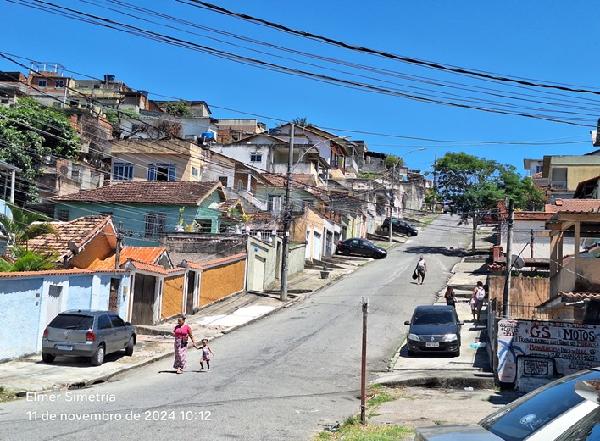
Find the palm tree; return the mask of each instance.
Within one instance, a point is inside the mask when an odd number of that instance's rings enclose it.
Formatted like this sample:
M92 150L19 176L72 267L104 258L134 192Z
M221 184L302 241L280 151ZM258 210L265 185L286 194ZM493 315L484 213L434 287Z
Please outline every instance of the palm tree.
M23 210L15 206L11 206L12 219L7 216L0 214L0 228L8 237L10 246L19 246L24 245L26 249L28 241L35 237L45 234L56 233L52 225L46 222L48 218L41 214Z

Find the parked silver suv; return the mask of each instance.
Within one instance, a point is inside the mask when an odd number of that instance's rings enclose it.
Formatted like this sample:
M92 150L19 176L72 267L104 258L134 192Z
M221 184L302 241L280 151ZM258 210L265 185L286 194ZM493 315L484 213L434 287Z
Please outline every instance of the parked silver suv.
M127 356L132 356L136 339L135 328L129 323L122 320L116 313L108 311L86 310L71 310L60 313L52 320L43 333L42 344L42 360L47 363L52 363L56 356L68 356L89 357L92 365L98 366L103 363L105 355L124 349Z

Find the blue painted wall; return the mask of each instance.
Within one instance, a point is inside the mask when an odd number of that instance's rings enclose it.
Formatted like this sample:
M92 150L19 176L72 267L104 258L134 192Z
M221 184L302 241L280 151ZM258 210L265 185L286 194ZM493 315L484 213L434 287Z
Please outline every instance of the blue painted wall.
M92 283L93 275L85 275L83 276L74 276L70 277L68 295L66 303L66 309L91 309Z
M38 334L40 326L41 306L42 278L34 278L36 279L0 280L0 309L2 316L0 323L0 360L9 359L36 352L38 345Z
M104 204L75 202L68 203L57 203L55 210L56 217L59 212L68 211L70 220L85 216L110 213L113 217L113 221L118 231L124 235L124 244L132 246L155 246L159 244L158 238L145 238L146 215L160 213L166 215L165 229L167 233L176 231L180 221L180 206L176 205L112 204L108 203ZM212 233L218 232L221 213L216 209L210 208L210 204L220 203L218 192L214 192L199 206L184 206L183 219L184 225L191 225L195 219L208 219L212 221Z

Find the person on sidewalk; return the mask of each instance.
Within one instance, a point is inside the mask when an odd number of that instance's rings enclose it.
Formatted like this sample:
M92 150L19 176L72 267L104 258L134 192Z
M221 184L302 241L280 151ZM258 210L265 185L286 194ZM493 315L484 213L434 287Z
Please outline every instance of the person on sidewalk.
M175 358L173 367L175 368L177 374L181 374L186 365L187 353L188 340L189 338L195 347L195 343L191 328L189 325L185 324L186 317L183 315L178 318L177 324L174 329L173 334L175 338L174 347L175 345Z
M204 370L204 362L206 362L207 368L207 370L210 370L210 360L214 354L210 347L208 345L208 339L203 339L202 341L202 345L199 349L203 350L202 351L202 357L200 361L201 370Z
M415 269L415 271L418 277L417 278L417 284L422 285L425 279L425 275L427 270L427 268L425 260L423 256L420 256L419 260Z
M456 308L456 301L453 287L449 286L448 285L444 296L446 300L448 306L452 306L452 307Z
M478 280L476 287L474 288L471 300L471 309L473 316L473 322L479 322L480 318L480 314L483 303L486 296L486 292L482 282Z

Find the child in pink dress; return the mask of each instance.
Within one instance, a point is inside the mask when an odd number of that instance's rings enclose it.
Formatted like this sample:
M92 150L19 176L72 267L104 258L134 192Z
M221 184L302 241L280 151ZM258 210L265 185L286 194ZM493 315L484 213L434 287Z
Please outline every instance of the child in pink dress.
M202 341L202 345L199 349L203 350L202 351L202 357L200 361L201 370L204 370L204 362L206 362L207 368L207 370L210 370L210 360L214 354L210 347L208 345L208 339L203 339Z

